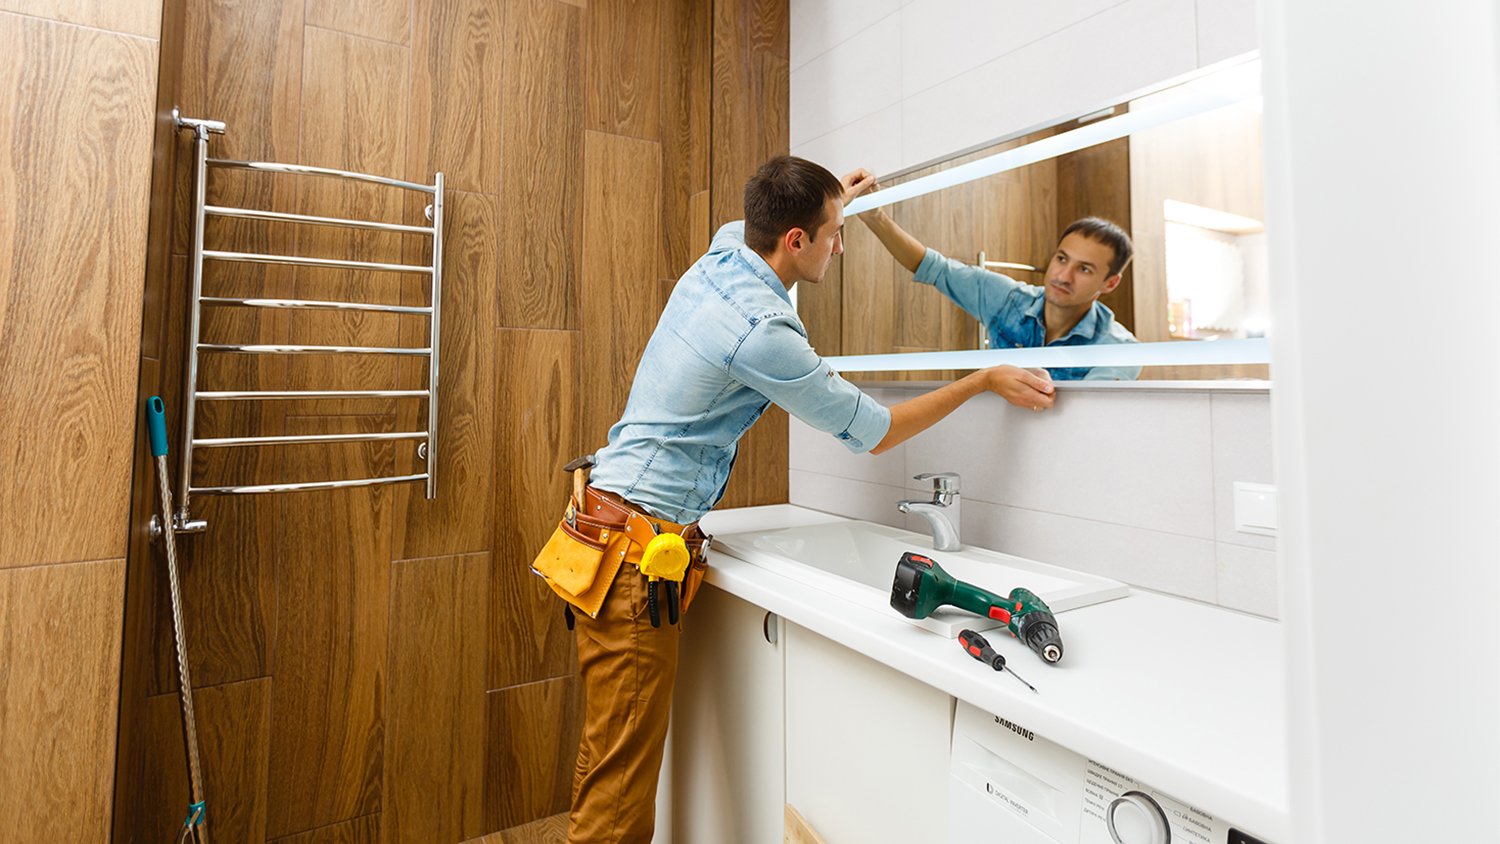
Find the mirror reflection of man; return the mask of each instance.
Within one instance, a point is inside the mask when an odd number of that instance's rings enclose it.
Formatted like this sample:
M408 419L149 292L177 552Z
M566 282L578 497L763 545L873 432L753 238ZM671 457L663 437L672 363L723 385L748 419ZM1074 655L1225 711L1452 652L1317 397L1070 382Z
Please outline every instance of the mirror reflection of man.
M1117 287L1133 253L1130 237L1116 224L1098 217L1086 217L1067 226L1046 268L1044 286L1023 283L1001 274L953 260L926 246L902 228L881 208L858 215L895 259L914 275L915 281L933 286L982 324L994 349L1127 343L1138 342L1131 332L1116 321L1112 310L1097 300ZM1060 367L1047 370L1054 380L1134 380L1140 367ZM867 171L860 170L846 178L862 175L867 186L876 184Z

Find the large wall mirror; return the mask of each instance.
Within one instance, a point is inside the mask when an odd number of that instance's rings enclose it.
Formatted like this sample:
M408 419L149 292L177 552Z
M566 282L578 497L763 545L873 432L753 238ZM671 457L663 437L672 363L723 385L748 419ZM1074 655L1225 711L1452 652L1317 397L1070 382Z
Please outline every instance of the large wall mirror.
M849 208L884 202L880 211L919 243L967 266L979 267L1029 287L1019 288L1034 300L1045 297L1061 234L1072 221L1093 215L1111 220L1131 235L1135 255L1116 286L1097 300L1140 342L1108 348L1101 344L1044 347L1040 356L1013 348L1014 362L1071 373L1137 380L1269 379L1269 310L1266 273L1259 60L1249 59L1101 110L896 176L879 176L881 188ZM819 350L847 363L875 360L861 356L986 350L993 331L931 284L920 284L863 221L852 213L846 224L841 264L821 288L799 291L799 309ZM1010 359L971 355L907 359L898 366L840 366L863 380L948 378L954 371ZM1091 125L1116 138L1055 154L1085 141ZM974 177L978 162L997 162L1002 171ZM896 200L903 189L921 195Z

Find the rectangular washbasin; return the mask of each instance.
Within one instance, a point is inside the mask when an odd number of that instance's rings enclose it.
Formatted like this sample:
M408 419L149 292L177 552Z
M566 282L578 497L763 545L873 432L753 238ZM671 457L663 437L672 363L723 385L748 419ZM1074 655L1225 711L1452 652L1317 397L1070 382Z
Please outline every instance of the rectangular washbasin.
M896 564L904 552L914 551L931 557L952 576L1003 596L1019 585L1039 595L1056 613L1125 596L1129 590L1125 584L1102 577L970 546L952 552L934 551L930 536L869 522L842 519L773 530L715 534L713 547L756 565L892 617L904 618L889 605ZM963 628L986 630L1000 626L996 621L947 606L925 620L905 620L941 635L954 638Z

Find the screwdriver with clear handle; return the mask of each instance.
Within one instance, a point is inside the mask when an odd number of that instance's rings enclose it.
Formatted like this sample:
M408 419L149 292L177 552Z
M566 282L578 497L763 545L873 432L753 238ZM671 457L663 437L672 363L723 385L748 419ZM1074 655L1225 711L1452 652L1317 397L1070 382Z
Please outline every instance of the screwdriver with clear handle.
M1005 670L1035 693L1039 693L1035 687L1021 678L1012 670L1007 667L1005 657L997 652L993 648L981 634L971 629L964 629L959 633L958 640L964 650L974 658L989 665L996 671Z

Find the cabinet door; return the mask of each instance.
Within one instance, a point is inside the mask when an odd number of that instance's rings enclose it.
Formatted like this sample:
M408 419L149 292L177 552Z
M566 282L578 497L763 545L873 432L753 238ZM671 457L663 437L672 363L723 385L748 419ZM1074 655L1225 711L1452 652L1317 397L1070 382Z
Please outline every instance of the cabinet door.
M786 622L783 627L786 662L786 801L795 807L824 841L873 844L947 841L949 764L953 697L808 630Z
M685 618L668 751L662 782L671 797L669 808L659 799L658 818L669 812L670 826L659 821L656 842L751 844L781 841L785 795L783 740L783 660L781 646L766 640L767 611L706 584ZM771 639L778 639L779 618L769 618Z

